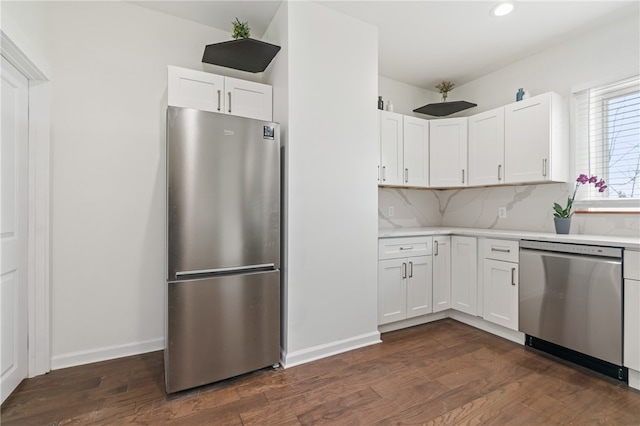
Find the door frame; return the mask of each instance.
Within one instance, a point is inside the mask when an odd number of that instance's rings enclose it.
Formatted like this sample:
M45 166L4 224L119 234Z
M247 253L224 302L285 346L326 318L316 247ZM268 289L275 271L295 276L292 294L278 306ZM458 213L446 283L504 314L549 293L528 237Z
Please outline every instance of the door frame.
M28 257L27 288L28 296L28 377L44 374L51 369L51 250L51 207L50 122L51 80L4 31L0 30L0 54L28 78L28 93L29 110L28 131Z

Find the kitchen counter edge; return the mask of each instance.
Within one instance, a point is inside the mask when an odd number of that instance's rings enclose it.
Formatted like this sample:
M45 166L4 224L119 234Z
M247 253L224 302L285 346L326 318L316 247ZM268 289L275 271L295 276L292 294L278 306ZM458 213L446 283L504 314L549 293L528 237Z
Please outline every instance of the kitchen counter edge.
M627 249L640 250L640 238L613 236L596 235L558 234L538 232L474 228L444 227L420 227L416 228L383 228L378 230L378 238L385 238L422 236L455 235L497 238L516 240L529 240L572 243L618 247L623 247Z

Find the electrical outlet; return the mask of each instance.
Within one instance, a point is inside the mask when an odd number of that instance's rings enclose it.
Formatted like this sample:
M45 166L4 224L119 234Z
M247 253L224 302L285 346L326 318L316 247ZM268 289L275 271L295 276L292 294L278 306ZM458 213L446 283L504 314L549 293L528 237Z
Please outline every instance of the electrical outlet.
M389 206L388 209L388 215L389 217L393 217L394 215L394 208L393 206Z
M498 214L499 218L504 219L508 218L507 217L507 211L506 207L499 207L498 212Z

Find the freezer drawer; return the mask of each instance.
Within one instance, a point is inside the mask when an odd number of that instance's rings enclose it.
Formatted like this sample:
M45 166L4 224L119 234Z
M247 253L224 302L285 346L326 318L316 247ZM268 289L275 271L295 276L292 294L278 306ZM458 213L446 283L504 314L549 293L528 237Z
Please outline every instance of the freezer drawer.
M166 388L168 393L174 392L214 382L279 363L280 329L280 289L279 270L259 273L235 275L188 281L174 281L168 283L168 305L167 334L165 354Z

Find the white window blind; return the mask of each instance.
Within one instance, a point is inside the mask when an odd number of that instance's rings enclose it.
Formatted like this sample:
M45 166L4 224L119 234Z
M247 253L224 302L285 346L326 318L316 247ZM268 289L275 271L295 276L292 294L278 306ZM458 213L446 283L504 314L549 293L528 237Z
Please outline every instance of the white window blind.
M577 199L593 202L593 206L638 206L640 199L640 75L616 82L575 93L576 130L576 174L595 175L605 180L607 186L604 192L600 192L594 185L585 185L578 193ZM609 200L609 202L600 202L596 200Z

